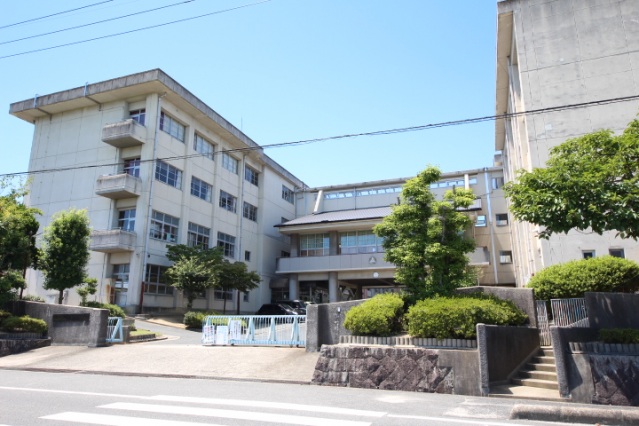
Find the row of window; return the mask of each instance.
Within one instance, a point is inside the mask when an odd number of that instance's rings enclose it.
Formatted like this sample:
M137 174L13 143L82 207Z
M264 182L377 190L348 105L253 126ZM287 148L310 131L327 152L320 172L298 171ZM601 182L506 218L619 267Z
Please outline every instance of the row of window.
M339 250L340 254L347 254L368 253L383 252L382 243L383 239L377 236L371 231L352 231L339 234ZM300 235L300 257L315 256L324 256L329 255L330 243L329 233L321 234L308 234Z
M615 257L621 258L625 258L625 250L622 248L610 248L608 251L608 255ZM593 258L596 257L596 251L594 250L582 250L582 257L585 259Z
M495 215L495 222L497 226L507 226L509 222L508 215L507 213L499 213ZM487 227L487 219L486 215L478 215L475 223L475 227Z
M373 195L378 195L392 193L400 193L402 189L402 186L391 186L390 187L368 188L370 189L354 190L340 191L328 192L324 194L324 199L337 199Z

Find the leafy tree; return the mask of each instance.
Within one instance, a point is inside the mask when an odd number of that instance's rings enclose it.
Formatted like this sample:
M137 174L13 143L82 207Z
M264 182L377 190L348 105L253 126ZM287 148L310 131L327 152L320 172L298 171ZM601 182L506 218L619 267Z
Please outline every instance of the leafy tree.
M219 273L219 285L225 292L231 290L237 290L238 295L237 300L237 309L236 314L239 314L240 306L240 292L247 292L258 287L261 279L259 275L253 271L248 271L246 264L240 261L232 263L225 259L224 260ZM224 315L226 312L226 298L224 298L223 311Z
M81 298L80 306L87 306L87 299L89 295L94 295L97 291L97 278L90 278L86 277L84 281L83 285L77 288L76 291Z
M546 168L535 168L531 172L519 170L517 180L506 184L504 189L510 201L510 208L516 219L545 227L540 234L540 238L547 238L556 233L566 233L572 229L583 230L590 229L598 234L615 229L620 237L636 239L639 235L639 120L634 119L622 134L616 136L609 130L602 130L569 140L551 149Z
M2 306L7 302L13 300L17 297L17 291L26 288L26 282L21 272L14 270L6 270L0 277L0 306Z
M179 290L183 291L188 301L187 306L190 310L197 295L218 284L218 276L223 260L223 254L219 248L212 249L208 249L200 247L192 247L185 245L173 245L168 247L167 258L175 263L167 270L167 276L171 285Z
M440 170L432 166L427 168L416 177L407 181L402 190L400 203L392 207L392 213L374 228L374 232L384 239L385 259L396 266L395 279L398 283L405 285L410 296L415 300L436 295L449 295L458 287L469 280L469 261L466 255L474 250L475 242L463 233L471 225L471 220L459 210L468 207L476 200L471 190L455 189L446 192L442 201L437 201L430 190L430 184L438 181L441 175Z
M86 281L86 273L85 269L89 259L89 242L90 230L88 216L86 210L79 210L72 209L54 214L51 224L45 228L42 255L38 265L45 275L44 289L59 290L58 304L62 304L63 294L65 289L72 288Z

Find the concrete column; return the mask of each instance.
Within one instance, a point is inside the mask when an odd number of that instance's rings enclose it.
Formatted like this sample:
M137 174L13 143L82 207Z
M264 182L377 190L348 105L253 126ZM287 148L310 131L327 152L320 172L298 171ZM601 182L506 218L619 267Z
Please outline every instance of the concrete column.
M291 235L290 236L290 256L293 257L298 257L299 255L299 234L293 234Z
M298 274L289 274L289 300L295 300L299 299L299 283Z
M337 231L330 231L329 234L329 255L333 256L338 254L338 246L339 244L338 239L338 235Z
M339 291L338 285L337 272L333 271L332 271L330 272L329 273L329 303L332 303L340 301L340 297L338 293Z

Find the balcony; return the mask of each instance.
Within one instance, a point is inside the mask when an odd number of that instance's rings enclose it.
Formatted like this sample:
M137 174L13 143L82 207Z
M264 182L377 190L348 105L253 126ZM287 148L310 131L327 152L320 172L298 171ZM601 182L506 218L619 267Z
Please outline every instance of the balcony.
M137 234L134 232L125 231L120 229L115 229L111 230L95 230L91 232L89 250L105 253L130 252L134 251L137 238Z
M124 121L105 125L102 130L102 141L111 145L117 148L123 148L143 145L146 140L147 129L132 119L129 119Z
M138 178L125 173L114 175L103 175L98 178L96 185L95 194L112 199L119 199L137 197L140 195L142 187L142 181Z
M277 273L296 273L313 272L370 270L395 268L393 264L383 260L383 253L365 253L363 254L351 254L327 256L300 257L282 258L278 259Z

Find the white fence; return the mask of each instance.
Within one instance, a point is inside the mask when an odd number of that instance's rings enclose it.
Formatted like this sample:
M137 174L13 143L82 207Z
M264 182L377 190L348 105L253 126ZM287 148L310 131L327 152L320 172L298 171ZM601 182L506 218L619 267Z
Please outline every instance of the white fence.
M240 316L208 316L203 320L202 335L202 345L240 345L263 346L289 346L304 347L306 343L306 315L294 315Z
M122 328L123 320L121 317L108 317L107 333L106 342L111 343L119 343L123 342L123 326Z

